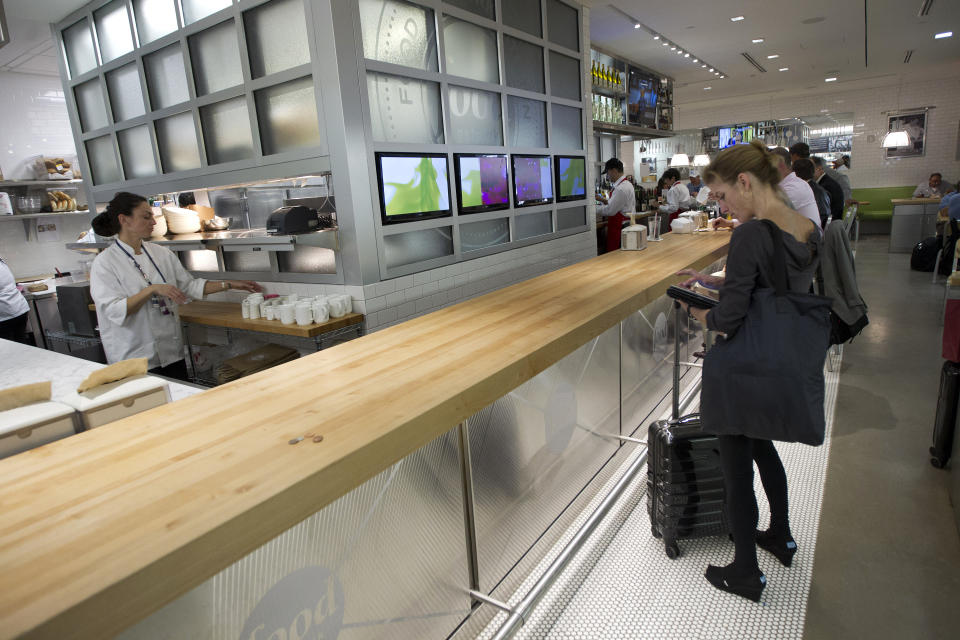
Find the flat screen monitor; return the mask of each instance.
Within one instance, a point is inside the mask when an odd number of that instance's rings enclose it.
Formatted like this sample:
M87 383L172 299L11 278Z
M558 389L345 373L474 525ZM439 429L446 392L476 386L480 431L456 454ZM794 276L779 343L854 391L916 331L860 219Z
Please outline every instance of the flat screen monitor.
M556 170L557 201L562 202L582 199L586 198L585 158L573 156L555 156Z
M629 124L652 128L656 128L657 85L658 79L631 67L629 74L628 85L628 120Z
M546 156L520 155L512 155L515 207L521 207L553 202L554 198L550 157Z
M475 213L509 208L509 186L507 174L507 156L502 155L455 154L454 159L459 213Z
M734 145L742 143L749 143L753 138L753 126L740 126L738 127L724 127L719 129L719 146L721 150Z
M447 155L443 154L424 154L376 152L376 162L382 221L385 225L414 220L451 216Z

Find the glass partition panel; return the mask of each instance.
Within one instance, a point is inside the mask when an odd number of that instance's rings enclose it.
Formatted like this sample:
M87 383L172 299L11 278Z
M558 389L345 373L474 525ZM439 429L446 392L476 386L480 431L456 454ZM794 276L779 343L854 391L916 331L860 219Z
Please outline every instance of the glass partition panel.
M449 16L444 16L443 25L446 71L447 73L485 82L499 83L499 74L497 44L497 36L495 32Z
M551 95L577 101L581 101L580 74L580 60L550 50L550 65Z
M515 216L515 235L517 240L548 234L552 232L552 211L544 211L542 212Z
M468 252L508 243L510 238L509 218L504 218L465 224L459 226L461 251Z
M582 115L580 109L552 103L551 147L557 149L583 149L582 132Z
M249 52L252 77L256 78L310 62L310 57L303 4L303 0L275 0L270 3L262 5L245 13L244 18L247 47Z
M554 43L579 52L579 28L577 10L570 6L557 0L547 0L547 15L548 39Z
M163 171L169 173L199 168L201 164L197 133L192 113L185 112L156 121L156 133Z
M114 120L119 122L143 115L145 110L139 72L135 63L131 63L106 74L106 78Z
M433 11L413 4L396 0L359 0L359 4L364 58L431 71L438 71L437 46L434 15Z
M502 145L502 114L500 94L450 85L449 90L450 137L453 144Z
M557 222L558 230L562 230L584 226L587 224L586 219L586 208L581 206L572 208L560 209L557 212Z
M256 92L255 97L264 155L274 154L303 147L314 147L322 145L324 141L320 133L316 101L312 76L303 78L267 88Z
M74 92L78 108L82 132L86 132L105 127L110 123L99 77L75 86Z
M207 159L210 164L224 163L253 157L253 144L246 98L241 96L200 108L201 123L207 152Z
M439 83L374 72L367 72L367 84L373 140L381 142L403 142L441 145L444 141Z
M176 43L144 57L143 60L152 109L157 110L187 101L189 96L185 66L180 44Z
M232 0L182 0L182 6L185 24L190 24L216 12L228 7L232 4Z
M133 51L134 45L125 0L115 0L94 13L94 17L102 62L106 63L129 52Z
M127 179L139 178L153 176L159 173L153 153L153 145L147 124L119 131L117 136L125 175Z
M178 29L177 13L175 7L175 0L133 0L133 5L139 40L141 45L146 44L168 34L172 33Z
M388 268L394 268L445 256L453 255L452 226L435 228L384 236L384 252Z
M83 19L62 32L68 66L72 77L76 77L96 68L98 63L94 47L93 39L87 19Z
M538 37L542 37L542 22L540 0L510 0L502 2L503 24L526 32Z
M112 136L108 135L89 140L85 143L89 162L93 176L94 184L104 184L118 182L122 179L113 141Z
M336 255L333 250L324 248L296 245L293 252L277 252L279 271L293 273L336 274Z
M471 12L491 20L495 20L495 4L494 0L445 0L448 4Z
M242 84L243 80L239 51L238 36L233 20L229 20L189 37L190 52L196 87L197 95L204 95Z
M542 148L547 146L546 115L546 106L544 102L512 96L508 96L508 146L517 147L533 147Z
M545 92L543 49L536 45L505 35L503 39L505 66L506 84L511 87L541 93Z

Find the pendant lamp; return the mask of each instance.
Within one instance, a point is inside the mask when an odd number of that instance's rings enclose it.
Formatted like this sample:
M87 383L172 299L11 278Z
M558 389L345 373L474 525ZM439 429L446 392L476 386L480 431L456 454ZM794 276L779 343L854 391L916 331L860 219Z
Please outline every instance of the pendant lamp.
M710 164L710 159L708 155L704 153L696 154L693 160L693 166L698 167L704 167Z
M884 137L882 143L882 148L908 147L911 143L910 138L906 131L902 130L898 130L894 131L889 131ZM898 88L898 94L897 113L899 116L900 104L900 99L902 84ZM895 126L899 126L899 122L898 120Z
M684 153L677 153L673 155L669 166L689 166L690 162L689 157Z

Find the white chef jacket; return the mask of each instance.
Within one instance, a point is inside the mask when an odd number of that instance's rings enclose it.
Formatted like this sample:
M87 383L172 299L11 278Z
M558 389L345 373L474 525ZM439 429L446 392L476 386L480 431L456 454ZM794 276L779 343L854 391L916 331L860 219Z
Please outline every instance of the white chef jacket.
M169 284L181 289L189 298L202 299L206 280L193 278L169 249L149 242L142 242L143 249L139 255L128 245L117 240L94 259L90 274L91 296L95 304L103 346L108 362L112 363L131 358L147 357L149 369L166 366L184 358L177 306L169 298L164 298L169 314L165 314L148 301L131 316L127 316L127 299L143 290L150 284ZM134 264L130 256L139 264L149 283Z
M18 317L29 311L28 304L24 297L16 287L15 279L11 271L4 261L0 258L0 321L10 320Z
M621 176L616 182L607 204L600 207L598 211L602 216L607 217L613 216L619 213L626 215L636 212L636 199L633 184L626 180L626 176Z
M664 213L673 213L682 207L685 208L691 208L696 206L696 201L692 199L686 186L677 180L665 194L666 204L660 206L660 211Z
M786 194L793 206L794 210L811 220L819 231L822 231L819 213L814 194L810 186L793 172L792 172L781 180L779 186Z

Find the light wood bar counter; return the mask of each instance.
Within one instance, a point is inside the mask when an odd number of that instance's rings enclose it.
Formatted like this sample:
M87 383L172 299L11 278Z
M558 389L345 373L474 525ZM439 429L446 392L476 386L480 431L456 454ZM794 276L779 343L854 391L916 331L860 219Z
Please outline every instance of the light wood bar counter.
M726 254L729 231L687 235L668 234L642 251L609 253L464 302L130 418L0 461L0 637L103 638L131 625L458 424L663 294L681 268L704 268ZM320 444L308 438L292 446L289 441L305 434L323 434Z

